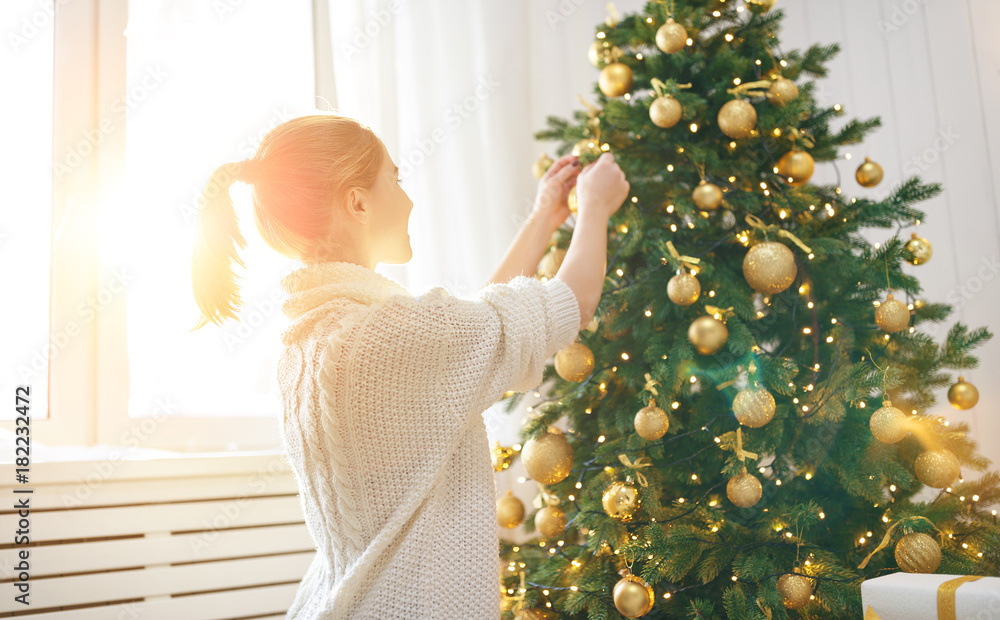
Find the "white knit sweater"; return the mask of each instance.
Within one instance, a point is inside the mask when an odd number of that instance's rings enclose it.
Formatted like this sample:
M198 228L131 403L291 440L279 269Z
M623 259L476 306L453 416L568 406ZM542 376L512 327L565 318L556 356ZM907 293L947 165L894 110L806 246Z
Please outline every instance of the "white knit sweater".
M521 275L505 284L490 284L471 299L461 299L436 286L417 299L398 283L363 266L335 261L304 265L288 273L280 282L288 297L281 308L291 322L282 335L284 347L277 371L283 402L282 440L296 478L306 522L318 552L302 581L286 619L496 619L500 612L500 572L495 480L482 412L509 390L526 391L540 386L547 359L576 340L580 321L579 303L570 287L557 277L544 282Z

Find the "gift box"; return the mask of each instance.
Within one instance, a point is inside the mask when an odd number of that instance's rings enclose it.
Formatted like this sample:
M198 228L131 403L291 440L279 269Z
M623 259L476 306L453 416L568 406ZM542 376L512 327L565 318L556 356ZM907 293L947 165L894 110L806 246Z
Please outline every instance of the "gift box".
M900 572L864 581L861 586L862 608L865 612L864 620L1000 620L1000 578L990 577L910 573Z

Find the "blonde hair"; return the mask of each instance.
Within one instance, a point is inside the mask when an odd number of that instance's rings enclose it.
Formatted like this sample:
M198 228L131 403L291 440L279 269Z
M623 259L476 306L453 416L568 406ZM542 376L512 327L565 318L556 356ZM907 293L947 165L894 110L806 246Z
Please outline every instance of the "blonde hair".
M353 118L331 114L301 116L287 121L268 131L252 158L240 162L223 164L212 173L202 193L192 255L192 277L194 297L202 315L191 332L206 325L210 321L221 326L227 319L236 318L242 303L232 263L247 268L237 251L246 248L229 190L236 179L252 185L252 207L257 231L268 245L280 254L307 263L328 260L340 245L336 204L353 188L372 189L383 164L383 143L372 130Z

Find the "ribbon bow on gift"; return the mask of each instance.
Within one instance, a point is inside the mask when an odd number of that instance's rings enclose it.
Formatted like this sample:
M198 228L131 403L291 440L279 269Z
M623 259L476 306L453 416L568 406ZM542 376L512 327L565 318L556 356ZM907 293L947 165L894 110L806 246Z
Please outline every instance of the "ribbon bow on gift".
M937 592L937 616L938 620L957 620L956 609L956 591L963 584L981 579L981 576L962 576L944 582L939 585ZM866 610L864 616L864 620L880 620L880 617L874 609L869 605Z

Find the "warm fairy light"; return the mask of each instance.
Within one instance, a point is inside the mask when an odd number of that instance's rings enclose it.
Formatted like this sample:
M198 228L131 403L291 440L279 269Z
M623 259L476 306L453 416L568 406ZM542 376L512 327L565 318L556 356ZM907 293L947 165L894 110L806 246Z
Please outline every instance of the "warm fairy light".
M709 297L713 297L715 296L715 292L714 290L710 290L708 294Z
M826 338L826 342L828 343L832 343L834 339L833 340L833 336L829 336Z
M671 403L671 407L674 411L675 410L679 408L679 402L675 401Z
M776 479L775 482L776 486L781 486L781 481L780 479Z
M861 408L865 408L866 405L864 401L862 401L859 403L859 407Z
M699 479L698 478L697 474L692 474L691 479L695 481Z
M637 53L636 56L636 57L638 60L642 60L643 57L641 53Z
M605 143L600 146L601 150L606 152L610 150L610 145L606 143ZM629 96L627 93L625 96L626 100L627 98L628 100Z
M669 593L664 593L663 598L665 599L669 599L671 596L672 595L668 592Z
M786 60L782 59L779 63L782 67L787 67L788 65Z
M604 435L600 435L598 439L598 443L603 443L605 440L606 439Z
M734 582L738 580L738 579L734 574L731 578Z
M652 313L651 312L648 308L644 313L646 317L650 317Z
M653 23L653 18L651 17L647 17L646 22L649 23Z
M820 519L825 519L825 513L821 511L819 514Z
M673 204L669 204L666 208L667 213L672 213L674 210L674 206Z
M626 361L630 358L629 357L627 353L623 352L621 355L622 359Z
M834 106L834 110L839 111L843 108L842 107L841 104L835 104Z
M715 443L721 443L721 439L719 437L715 437L714 439Z
M851 155L850 153L846 153L845 155L845 159L849 160L851 159Z
M861 544L863 544L866 542L866 538L862 536L859 540L860 545Z
M817 363L815 364L814 365L814 370L816 371L820 370L820 365L821 364Z
M518 483L524 483L526 482L526 478L522 476L523 477L518 477L517 480Z
M811 328L809 327L804 327L802 331L803 331L804 334L810 334L811 332Z
M678 503L684 503L685 501L686 500L682 497L677 499Z
M617 276L623 276L624 271L620 268L616 269Z
M775 128L773 131L773 135L776 137L780 137L782 133L780 128Z
M979 497L978 494L972 496L972 501L977 502L975 501L979 501Z
M586 414L591 414L592 412L592 408L588 407L585 411Z
M793 397L793 402L794 404L798 404L799 400L796 396L794 399Z
M697 132L698 128L698 127L697 123L691 123L690 126L690 131L693 132Z
M888 524L889 520L888 516L884 515L882 517L882 521Z
M760 473L765 473L765 467L760 467L759 470Z
M672 224L671 223L670 228L672 232L676 232L677 231L677 227L676 224Z
M786 532L786 534L785 534L787 538L792 538L793 536L794 535L790 532Z
M755 60L755 64L758 66L760 66L762 64L760 59L756 59L758 60Z
M738 77L733 79L733 81L735 85L739 85L741 83L741 79Z
M602 39L605 38L606 34L603 32L598 32L596 36L598 39Z
M578 587L575 585L573 585L569 588L573 591L578 591Z
M727 33L724 38L725 38L726 41L729 42L733 41L734 38L732 34L731 33Z
M669 172L673 172L674 168L675 167L671 164L668 164L667 167L667 171Z
M690 381L692 384L697 382L697 377L693 376L690 379Z
M686 41L686 45L690 46L693 45L693 40L692 38L688 38Z
M712 12L712 15L715 17L719 17L721 16L721 12L717 10L716 10Z

